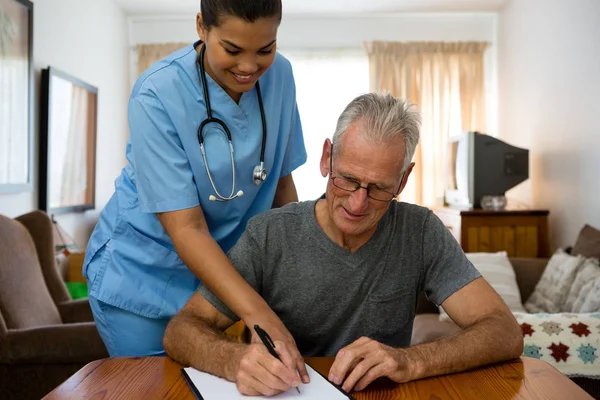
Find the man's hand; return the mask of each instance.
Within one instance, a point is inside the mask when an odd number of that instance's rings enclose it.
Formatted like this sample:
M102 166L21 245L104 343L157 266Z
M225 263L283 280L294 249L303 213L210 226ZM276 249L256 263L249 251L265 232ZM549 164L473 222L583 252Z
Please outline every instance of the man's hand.
M342 385L342 388L347 392L353 390L358 391L363 389L377 378L383 377L387 377L397 382L404 382L408 380L408 372L406 368L407 363L404 350L393 348L366 337L362 337L351 344L343 348L339 351L331 368L329 374L329 380L338 385Z
M238 391L244 395L253 396L261 395L272 396L279 394L299 385L300 381L294 370L291 370L269 353L263 343L248 345L240 358L235 376L235 380ZM275 348L284 352L289 351L285 349L285 344L281 342L275 341Z
M257 324L268 333L275 343L282 343L282 346L275 345L275 349L284 365L291 371L293 371L295 376L297 370L303 383L308 384L310 381L304 360L298 349L294 339L282 322L278 318L273 321L270 320L266 321L254 322L248 321L247 325L251 332L251 343L261 344L264 347L260 339L252 327Z

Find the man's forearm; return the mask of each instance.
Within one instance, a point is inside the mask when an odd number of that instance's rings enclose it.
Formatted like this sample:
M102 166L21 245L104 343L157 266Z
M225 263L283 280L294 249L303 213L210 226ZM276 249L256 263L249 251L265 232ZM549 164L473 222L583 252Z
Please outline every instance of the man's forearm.
M228 339L221 333L217 331L205 320L187 313L180 313L173 318L169 324L165 334L164 347L170 357L185 366L191 366L199 370L204 371L231 381L235 381L235 376L240 359L247 345L234 342ZM174 340L178 338L184 338L187 340Z
M418 345L405 349L409 380L421 379L426 377L458 372L474 368L479 366L519 357L523 350L523 340L520 328L511 316L497 316L493 315L486 318L474 325L448 337L431 342Z

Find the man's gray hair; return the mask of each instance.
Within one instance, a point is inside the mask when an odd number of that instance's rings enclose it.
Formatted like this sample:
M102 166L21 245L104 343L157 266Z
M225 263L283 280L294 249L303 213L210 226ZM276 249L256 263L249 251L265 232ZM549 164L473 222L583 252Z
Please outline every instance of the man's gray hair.
M389 143L403 139L405 144L404 164L401 172L405 171L412 161L419 139L419 132L421 120L420 114L409 104L405 101L394 97L388 93L378 93L374 92L361 95L352 100L344 110L338 119L336 130L333 137L334 149L334 155L340 150L341 140L350 126L355 122L360 121L362 136L377 143Z

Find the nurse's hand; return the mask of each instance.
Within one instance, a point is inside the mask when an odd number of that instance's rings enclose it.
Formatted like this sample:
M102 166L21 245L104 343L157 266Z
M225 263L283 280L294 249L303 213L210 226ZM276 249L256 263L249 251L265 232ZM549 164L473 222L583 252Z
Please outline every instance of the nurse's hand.
M265 330L276 344L275 349L284 365L293 372L297 370L302 382L306 384L310 382L304 359L297 348L294 338L283 324L279 318L274 321L270 320L252 321L247 321L246 326L251 327L257 324L264 330ZM263 346L262 342L254 330L250 328L251 334L251 343L259 344Z

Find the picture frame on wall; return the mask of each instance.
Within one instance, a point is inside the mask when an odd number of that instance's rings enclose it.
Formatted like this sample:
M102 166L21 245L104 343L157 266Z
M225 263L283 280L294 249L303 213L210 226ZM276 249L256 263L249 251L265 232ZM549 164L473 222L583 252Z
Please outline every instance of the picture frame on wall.
M32 191L34 134L33 129L34 102L33 94L33 4L30 0L0 0L0 193L14 193Z
M54 67L49 67L41 70L39 126L40 135L39 150L39 173L38 208L52 215L85 211L95 208L96 162L97 118L98 88Z

